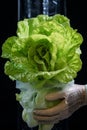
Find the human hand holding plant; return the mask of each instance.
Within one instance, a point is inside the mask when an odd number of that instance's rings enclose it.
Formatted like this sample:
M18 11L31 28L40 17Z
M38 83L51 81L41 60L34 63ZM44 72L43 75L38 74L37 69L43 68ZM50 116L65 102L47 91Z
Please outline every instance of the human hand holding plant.
M70 86L66 86L63 90L58 92L54 92L50 94L49 93L46 97L46 100L50 102L51 100L51 102L61 100L61 102L57 104L57 105L50 108L44 109L42 110L38 109L34 110L34 117L39 123L44 124L58 123L63 120L69 117L77 110L81 107L85 105L87 105L87 94L86 92L87 86L83 85L73 84Z

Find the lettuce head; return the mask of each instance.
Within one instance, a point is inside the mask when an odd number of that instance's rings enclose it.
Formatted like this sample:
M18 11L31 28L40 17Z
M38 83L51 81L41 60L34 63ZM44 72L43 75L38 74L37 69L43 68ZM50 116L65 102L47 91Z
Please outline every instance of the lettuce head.
M82 63L80 57L81 52L80 48L81 42L82 44L83 39L81 34L77 32L77 29L73 29L70 25L70 20L66 17L62 15L58 14L57 15L51 16L44 15L40 15L34 18L26 19L23 20L18 22L17 35L15 36L9 37L4 43L2 47L2 57L8 59L5 65L5 73L13 80L17 80L25 82L40 81L51 79L56 79L57 81L65 83L70 81L77 76L77 72L81 69L82 65Z

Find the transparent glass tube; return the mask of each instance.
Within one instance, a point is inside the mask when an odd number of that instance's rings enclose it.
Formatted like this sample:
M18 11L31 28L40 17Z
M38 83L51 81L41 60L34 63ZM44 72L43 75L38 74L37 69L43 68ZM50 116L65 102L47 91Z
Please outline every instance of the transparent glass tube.
M51 16L59 13L62 14L66 15L67 14L66 1L67 0L18 0L18 20L25 19L23 18L28 18L35 17L40 14L45 14Z

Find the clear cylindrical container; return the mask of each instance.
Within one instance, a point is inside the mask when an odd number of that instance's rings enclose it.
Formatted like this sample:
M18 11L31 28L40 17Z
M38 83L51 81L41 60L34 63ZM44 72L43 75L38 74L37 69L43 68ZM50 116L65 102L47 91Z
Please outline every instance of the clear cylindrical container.
M60 14L67 15L66 0L18 0L18 21L23 19L26 18L30 18L35 17L40 14L44 14L47 15L52 16L56 14ZM17 130L38 130L38 127L33 128L29 128L26 123L22 120L22 108L20 104L18 102L17 110L17 114L18 112L17 117L18 115L17 120ZM60 124L53 126L55 127L51 129L54 130L68 130L68 127L67 122L63 121L65 122L61 122Z
M40 14L46 14L50 16L54 15L55 14L59 14L57 13L65 15L67 14L66 1L67 0L18 0L18 20L20 20L24 18L28 18L35 17Z

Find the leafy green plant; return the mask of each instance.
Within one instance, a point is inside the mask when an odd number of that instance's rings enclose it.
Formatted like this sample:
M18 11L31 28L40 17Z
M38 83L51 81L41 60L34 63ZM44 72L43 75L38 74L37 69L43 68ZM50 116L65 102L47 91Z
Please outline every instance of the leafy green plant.
M16 80L17 82L17 87L21 90L20 94L16 94L17 99L23 107L23 111L22 116L25 122L31 127L33 127L39 125L38 122L33 119L33 110L36 108L44 108L51 107L56 104L60 101L54 103L54 102L49 103L45 101L45 95L48 93L55 91L59 91L59 90L64 88L64 86L71 82L77 76L77 72L82 68L82 62L80 58L81 51L80 46L83 42L83 38L81 34L76 30L78 29L73 29L70 25L70 20L66 17L63 15L57 14L53 16L41 15L39 15L35 18L25 19L18 22L17 35L15 36L10 37L3 43L2 50L2 56L3 58L7 58L7 62L5 64L5 74L9 76L12 80ZM39 130L49 130L54 126L52 125L44 125L39 127Z

